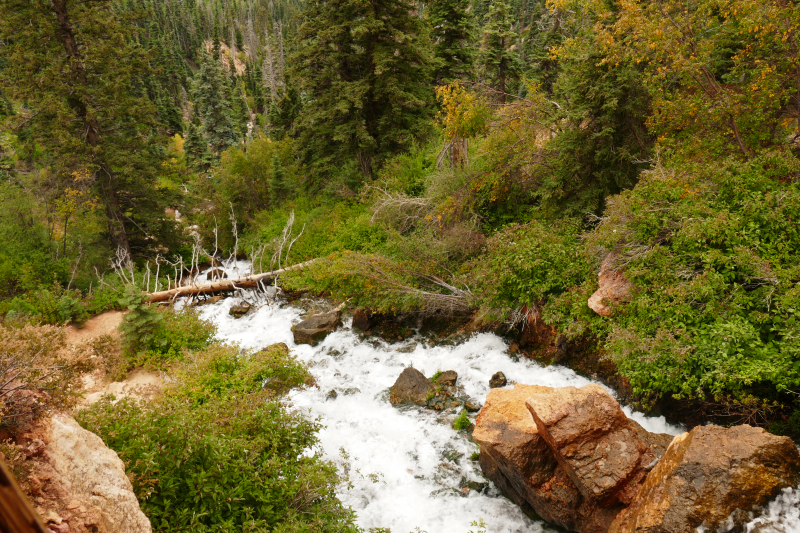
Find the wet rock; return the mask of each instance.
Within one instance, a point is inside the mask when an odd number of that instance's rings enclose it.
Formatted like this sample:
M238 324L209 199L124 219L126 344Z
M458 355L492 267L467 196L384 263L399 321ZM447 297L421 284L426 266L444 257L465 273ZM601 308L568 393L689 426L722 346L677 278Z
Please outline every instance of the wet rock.
M715 426L699 426L675 438L662 458L647 477L642 488L630 506L622 512L609 529L609 533L694 533L700 526L709 531L716 531L736 509L750 510L755 506L761 506L778 494L782 488L796 485L800 479L800 454L790 438L774 436L759 428L742 425L727 429Z
M247 302L243 302L232 306L229 311L229 315L233 316L235 318L240 318L249 312L252 306Z
M451 386L455 386L457 380L458 374L452 370L447 371L443 372L436 378L435 383L439 385Z
M612 308L609 306L623 302L630 301L632 286L621 271L615 270L617 255L612 253L608 255L603 262L598 276L599 288L596 292L592 294L587 303L590 308L598 314L607 317L612 315Z
M425 406L429 398L429 395L435 394L435 385L419 371L411 367L406 367L390 389L390 403L394 406L405 404L412 404Z
M296 344L309 344L313 346L319 342L341 325L341 310L337 309L329 312L313 315L297 324L292 328L294 335L294 340Z
M226 297L223 295L215 295L215 296L208 298L197 300L192 304L193 308L195 306L212 305L221 301Z
M506 376L501 372L495 372L490 379L489 384L490 388L494 388L503 387L507 384Z
M333 389L329 391L326 396L326 400L335 400L338 396L338 392L334 389Z
M353 318L352 327L361 331L365 332L371 329L374 316L372 312L362 308L354 310Z
M565 387L532 395L525 401L539 432L556 458L584 497L603 506L609 506L616 502L629 503L639 488L639 484L647 474L645 467L656 458L655 451L640 438L639 432L644 430L626 417L616 400L601 386L593 384L579 388ZM671 440L671 436L664 436L662 442L667 439Z
M227 274L220 268L212 268L207 272L206 277L208 281L227 279Z
M464 402L464 408L469 412L476 412L480 411L481 407L477 402L471 399L469 399Z

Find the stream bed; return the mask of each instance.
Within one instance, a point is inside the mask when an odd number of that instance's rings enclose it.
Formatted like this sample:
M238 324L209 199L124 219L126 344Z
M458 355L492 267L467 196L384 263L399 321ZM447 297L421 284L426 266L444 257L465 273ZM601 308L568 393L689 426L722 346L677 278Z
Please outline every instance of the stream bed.
M515 382L556 387L585 385L592 382L565 367L545 365L508 355L508 344L499 336L485 333L474 335L456 346L430 346L419 336L391 344L377 338L360 336L350 328L350 320L315 347L294 344L291 327L301 320L303 309L279 302L259 307L238 320L229 315L229 309L238 299L230 298L198 308L202 317L217 324L219 340L238 343L242 348L259 349L283 341L299 359L308 364L318 386L290 393L288 399L294 408L307 413L325 426L319 433L320 446L315 452L336 463L349 475L350 488L341 488L340 499L355 510L362 528L388 528L393 533L466 533L480 529L470 524L483 520L491 533L529 533L558 530L543 522L530 519L481 475L480 467L471 458L478 448L466 435L451 428L455 413L439 413L416 407L398 409L390 406L388 390L406 366L412 365L429 377L438 370L455 370L466 393L482 405L489 391L488 380L498 370L508 377L510 387ZM626 413L650 431L677 434L683 429L667 423L663 417L651 418L624 408Z

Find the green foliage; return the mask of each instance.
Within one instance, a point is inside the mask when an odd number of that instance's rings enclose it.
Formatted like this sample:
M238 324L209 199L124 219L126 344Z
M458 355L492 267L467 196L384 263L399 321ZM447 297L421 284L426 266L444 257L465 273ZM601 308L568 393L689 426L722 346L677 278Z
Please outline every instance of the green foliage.
M461 413L455 418L452 425L455 430L459 431L468 429L472 424L467 414L466 410L462 409Z
M234 117L234 110L229 97L228 83L219 61L203 52L201 56L200 69L197 73L193 82L193 96L197 111L202 120L204 136L212 153L217 157L225 150L232 146L236 145L241 138L241 134Z
M328 532L357 531L352 511L344 508L334 495L338 480L334 466L307 452L317 443L318 424L290 411L269 391L262 390L262 384L269 386L271 377L290 376L280 387L288 387L301 382L305 370L280 347L267 348L265 356L249 360L233 348L216 347L198 358L202 373L188 367L180 371L182 384L151 404L138 405L126 398L114 404L106 398L77 414L79 422L102 438L125 462L140 504L156 530L163 531L221 531L225 532L266 530L281 532L315 531Z
M383 159L411 147L414 140L428 131L433 92L430 86L430 53L422 20L412 13L415 6L403 0L376 0L366 3L349 0L338 0L331 2L309 4L298 32L296 53L290 62L293 79L299 84L301 94L307 99L296 125L298 136L297 148L312 174L312 181L307 183L309 190L318 190L326 173L349 163L354 164L362 176L372 178Z
M543 222L536 220L524 225L511 226L497 233L487 242L486 251L465 270L484 311L492 318L505 318L504 314L514 308L525 306L534 308L546 305L548 301L593 276L594 270L591 262L585 257L579 237L581 228L579 224L569 220Z
M498 91L497 100L504 104L506 100L506 92L512 89L520 69L520 65L517 53L512 47L517 44L518 36L513 29L511 7L508 0L494 0L490 5L483 30L480 54L480 60L483 76L494 90Z
M122 343L129 358L133 358L140 352L155 345L160 348L166 344L159 335L163 329L163 315L151 308L147 301L149 297L133 284L128 284L123 294L119 301L120 305L128 310L119 329L122 334Z
M437 85L450 82L459 79L467 79L471 77L475 58L474 35L476 28L469 0L436 0L430 3L426 11L428 22L431 28L431 37L436 66L434 81Z
M598 229L591 236L587 245L616 252L618 265L624 265L626 276L637 286L631 302L615 310L614 321L615 329L608 341L608 349L637 394L653 399L665 394L678 398L702 398L705 394L742 396L759 386L766 393L800 387L800 356L795 339L798 333L798 271L796 255L800 247L800 235L795 222L800 216L800 188L789 176L796 176L800 166L794 158L782 153L765 154L750 162L722 161L712 165L688 165L678 168L658 168L647 173L637 187L615 199Z

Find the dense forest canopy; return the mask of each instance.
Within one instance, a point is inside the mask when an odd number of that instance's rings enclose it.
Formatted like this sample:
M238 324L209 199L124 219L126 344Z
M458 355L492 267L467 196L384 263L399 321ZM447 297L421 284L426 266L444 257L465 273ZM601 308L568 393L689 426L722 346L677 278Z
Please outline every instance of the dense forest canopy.
M570 343L613 364L640 406L672 410L694 420L746 421L800 437L800 3L793 0L58 0L0 0L0 308L6 320L65 324L122 304L123 285L111 273L111 261L129 266L139 288L148 292L175 282L173 266L196 263L200 249L252 258L273 256L289 218L302 233L283 264L318 258L312 267L285 276L286 288L312 291L384 313L470 319L475 327L518 332L529 319L542 322ZM603 261L624 273L634 289L606 318L586 307Z

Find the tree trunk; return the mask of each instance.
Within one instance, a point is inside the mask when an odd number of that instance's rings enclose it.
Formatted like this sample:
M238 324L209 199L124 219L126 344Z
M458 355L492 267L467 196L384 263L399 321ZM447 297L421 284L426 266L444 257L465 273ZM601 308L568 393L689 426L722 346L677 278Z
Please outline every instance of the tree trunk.
M129 241L123 222L123 217L116 188L116 179L107 164L101 162L98 174L101 197L104 203L108 222L109 234L113 246L118 249L122 249L128 256L132 257ZM83 67L79 47L69 17L67 0L51 0L52 9L59 26L59 37L65 49L72 77L85 87L88 83L86 73ZM97 148L100 144L99 125L96 118L88 113L86 102L79 98L69 99L77 116L83 123L85 135L85 142L93 148Z

